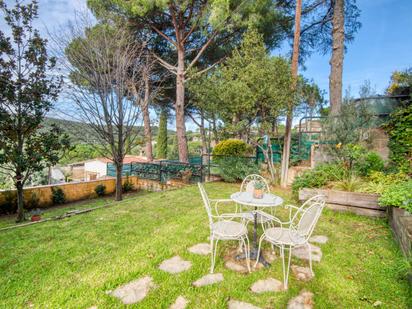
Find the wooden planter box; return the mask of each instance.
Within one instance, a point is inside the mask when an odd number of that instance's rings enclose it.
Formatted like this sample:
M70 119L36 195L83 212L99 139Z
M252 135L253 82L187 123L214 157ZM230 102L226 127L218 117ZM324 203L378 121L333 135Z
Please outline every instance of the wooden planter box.
M401 249L406 257L412 258L412 214L403 209L395 207L387 207L388 220L394 234L395 238L398 242Z
M361 215L377 217L386 217L386 209L378 205L379 194L373 194L354 192L339 191L335 190L319 189L311 189L305 188L300 190L299 191L299 200L304 201L315 195L322 194L326 196L326 202L328 207L335 210L340 211L347 211L355 213Z

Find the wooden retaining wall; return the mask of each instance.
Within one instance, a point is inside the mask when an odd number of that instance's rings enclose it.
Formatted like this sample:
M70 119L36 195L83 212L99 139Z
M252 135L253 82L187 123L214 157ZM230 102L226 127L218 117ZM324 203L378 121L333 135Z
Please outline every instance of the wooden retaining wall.
M299 200L303 201L315 195L322 194L326 196L327 207L339 211L347 211L355 213L361 215L377 217L385 217L386 215L385 208L379 206L378 203L379 194L373 194L354 192L339 191L335 190L319 189L311 189L305 188L300 190L299 191Z
M388 207L387 210L388 216L388 220L391 227L394 235L401 249L406 257L412 258L412 214L403 209L398 208L394 207Z

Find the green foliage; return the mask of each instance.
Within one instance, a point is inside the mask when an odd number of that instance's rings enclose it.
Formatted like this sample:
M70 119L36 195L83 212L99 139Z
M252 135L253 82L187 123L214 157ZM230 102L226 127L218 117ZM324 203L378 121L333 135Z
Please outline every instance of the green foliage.
M17 196L16 191L6 191L4 194L4 201L0 206L0 215L7 214L12 214L16 213L17 207Z
M202 142L198 141L190 141L192 142L188 142L188 147L189 155L192 156L200 156L202 151Z
M62 164L66 164L70 163L83 161L95 158L101 156L101 151L103 151L103 147L97 146L99 145L83 144L77 144L68 151L62 158L59 162Z
M264 182L262 181L255 181L254 184L254 189L259 190L263 190L266 186Z
M346 179L347 175L345 168L340 164L322 164L317 166L313 169L303 172L301 176L296 177L292 185L292 189L295 194L302 188L317 188L325 186L328 183L334 181L340 181Z
M168 145L167 155L167 159L172 160L174 160L178 158L178 147L177 136L175 135L173 135L171 139L171 143L172 144Z
M338 190L343 191L354 192L359 190L359 189L363 184L363 180L355 175L352 175L347 178L339 181L338 182L334 182L332 188Z
M157 153L156 157L159 159L163 159L167 158L167 152L168 154L167 147L167 112L166 110L162 110L160 115L159 124L159 132L158 132L156 148Z
M397 173L390 173L386 174L383 172L375 172L370 173L369 177L367 178L368 182L360 189L360 191L370 193L375 193L382 194L389 186L403 182L409 179L407 174L401 172Z
M52 192L52 198L53 204L58 205L58 204L62 204L66 202L66 198L63 190L59 187L53 187L51 188Z
M247 175L254 174L259 174L259 166L255 162L255 161L247 158L233 157L226 157L218 159L218 166L219 174L225 182L235 182L243 180Z
M30 198L26 201L25 202L25 206L24 204L25 209L29 210L33 210L39 208L40 204L40 199L36 193L34 192L33 191L30 195Z
M382 171L384 168L384 162L382 158L376 152L372 151L368 151L368 152L362 154L359 159L355 162L354 167L354 168L358 175L362 176L366 176L370 174L371 172Z
M213 155L228 156L245 156L250 152L250 148L244 141L236 139L228 139L220 142L213 148L213 152L212 153Z
M395 163L399 170L409 173L412 173L412 104L409 104L408 106L400 108L392 113L388 122L384 126L385 129L389 136L390 159Z
M57 163L62 152L69 148L69 140L59 127L54 125L47 129L43 128L42 123L47 113L52 108L53 102L57 100L61 86L61 77L53 74L49 74L49 70L55 68L56 60L47 53L47 40L41 38L39 32L33 28L33 20L37 17L38 6L36 1L25 5L18 1L13 9L9 9L4 1L0 1L0 9L3 13L4 23L8 29L4 32L0 29L0 148L0 165L8 165L11 177L15 180L16 189L21 193L25 183L32 173L40 170L49 165L53 165ZM23 220L23 200L18 199L18 221ZM7 37L6 33L10 33L12 37Z
M391 76L390 80L390 84L386 90L387 94L392 95L410 95L412 91L412 67L406 69L402 71L394 71Z
M123 193L126 193L134 190L134 184L129 180L129 176L127 174L126 179L127 180L123 183L122 188Z
M383 206L393 206L402 208L412 213L412 180L408 180L408 181L396 183L389 186L384 190L379 200L379 204Z
M97 196L101 197L105 195L106 193L106 186L102 184L100 184L96 186L94 190L97 195Z

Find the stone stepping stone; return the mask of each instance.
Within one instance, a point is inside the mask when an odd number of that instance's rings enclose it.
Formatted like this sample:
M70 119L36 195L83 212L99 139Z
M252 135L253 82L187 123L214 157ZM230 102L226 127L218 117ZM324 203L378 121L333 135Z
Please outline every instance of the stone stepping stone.
M287 309L312 309L314 304L313 299L313 293L306 291L302 290L299 294L299 295L293 298L288 302Z
M311 242L320 244L324 244L328 242L328 237L323 235L315 235L317 236L313 236L308 240Z
M188 303L188 302L183 296L179 296L176 300L175 303L170 306L170 309L185 309Z
M150 290L156 288L156 286L153 281L153 277L147 276L140 279L135 280L128 283L119 287L113 291L107 293L120 299L123 304L127 305L136 303L142 301L146 296Z
M211 251L210 244L206 243L199 243L189 248L188 251L191 253L201 255L209 255Z
M253 305L249 303L239 301L235 300L230 300L228 304L228 309L260 309L262 308Z
M248 269L246 265L243 265L230 260L226 262L225 263L225 267L233 271L240 273L248 273Z
M159 265L159 269L172 274L176 274L187 270L191 268L191 263L192 262L183 260L180 256L176 256L164 261Z
M275 292L282 291L284 290L282 282L276 279L272 278L267 278L269 279L259 280L252 285L251 290L252 292L260 294L260 293L269 292Z
M306 281L310 281L314 276L311 272L309 267L303 267L295 265L292 265L291 267L292 271L297 279L298 280L306 282Z
M292 249L292 255L297 258L305 260L309 260L309 251L308 246L304 245ZM320 262L322 257L322 252L320 248L314 245L310 244L309 243L312 257L312 261Z
M215 273L217 274L209 274L202 277L196 281L191 284L196 287L200 287L217 283L223 281L223 274L219 273Z

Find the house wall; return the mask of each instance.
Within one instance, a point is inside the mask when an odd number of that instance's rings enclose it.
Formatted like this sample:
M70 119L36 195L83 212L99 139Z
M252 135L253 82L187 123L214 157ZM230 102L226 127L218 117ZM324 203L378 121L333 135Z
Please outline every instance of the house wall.
M91 173L96 173L98 179L100 177L106 176L107 172L107 164L103 162L96 160L95 161L91 161L85 162L84 167L84 169L86 176ZM88 176L86 180L89 180Z

